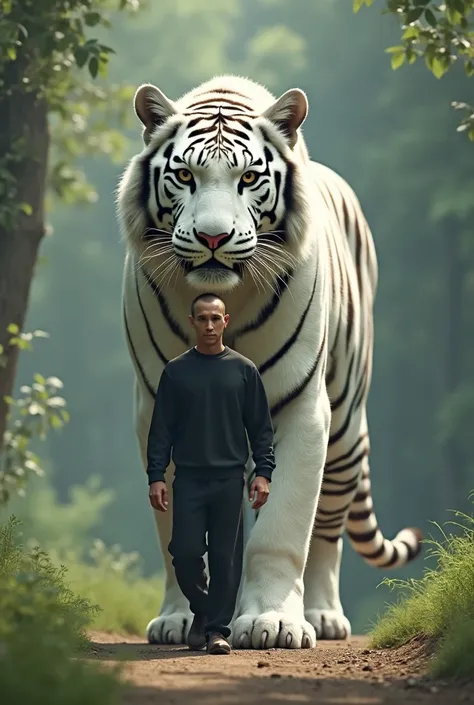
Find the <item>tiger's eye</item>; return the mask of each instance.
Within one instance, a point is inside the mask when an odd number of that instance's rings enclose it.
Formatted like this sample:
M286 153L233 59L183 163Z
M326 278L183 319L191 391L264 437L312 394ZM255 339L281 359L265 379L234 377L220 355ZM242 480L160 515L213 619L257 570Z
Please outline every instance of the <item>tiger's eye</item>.
M255 172L251 171L246 171L242 176L242 181L247 185L251 184L256 180L257 176Z
M191 181L193 177L192 178L192 174L189 170L185 169L180 169L178 172L178 177L181 181L186 183Z

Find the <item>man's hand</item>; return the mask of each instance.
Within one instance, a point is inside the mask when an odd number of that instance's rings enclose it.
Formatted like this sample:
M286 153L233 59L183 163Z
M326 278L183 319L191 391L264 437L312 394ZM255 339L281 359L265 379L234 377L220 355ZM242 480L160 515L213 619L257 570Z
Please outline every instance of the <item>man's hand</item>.
M264 505L267 501L270 489L270 484L269 480L265 477L261 476L256 476L251 486L249 494L249 500L252 502L256 496L256 499L251 509L258 509Z
M149 489L149 496L150 502L153 508L159 511L163 512L167 511L168 503L168 490L165 482L161 481L157 481L150 484Z

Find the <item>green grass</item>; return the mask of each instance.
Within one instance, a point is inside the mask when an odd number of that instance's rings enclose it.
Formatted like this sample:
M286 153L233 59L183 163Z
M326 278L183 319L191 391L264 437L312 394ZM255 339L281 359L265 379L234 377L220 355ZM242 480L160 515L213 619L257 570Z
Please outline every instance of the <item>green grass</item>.
M101 631L138 635L143 635L147 624L158 612L163 593L163 581L159 578L146 579L139 576L128 576L120 572L109 570L97 565L86 565L79 563L70 563L68 567L68 575L71 586L76 592L82 595L101 608L93 617L89 628Z
M460 522L449 522L462 530L460 534L443 535L442 541L424 540L430 547L430 555L436 558L437 565L434 569L425 571L424 577L418 580L401 581L386 579L384 583L401 591L401 597L395 604L390 605L375 627L371 635L371 647L375 648L400 646L415 637L423 637L437 642L437 650L431 666L433 673L440 676L474 677L474 517L456 513Z
M460 620L450 629L447 632L440 642L439 647L432 669L434 675L442 676L449 676L463 678L472 678L474 675L474 620L472 617L466 621Z
M0 689L2 705L17 705L24 702L33 705L117 705L121 687L116 669L105 671L95 664L86 663L80 657L86 644L85 630L96 610L86 599L77 596L67 585L65 569L55 567L46 554L37 550L27 551L18 543L17 522L12 519L0 527Z

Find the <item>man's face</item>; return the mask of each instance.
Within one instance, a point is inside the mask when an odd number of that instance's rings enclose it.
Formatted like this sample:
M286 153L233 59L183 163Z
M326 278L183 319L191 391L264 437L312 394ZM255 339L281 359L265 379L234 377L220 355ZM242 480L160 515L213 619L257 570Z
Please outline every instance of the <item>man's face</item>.
M190 321L195 330L197 343L203 345L212 346L222 339L223 332L229 320L229 315L225 313L225 306L220 300L206 301L201 300L195 303L194 317L190 316Z

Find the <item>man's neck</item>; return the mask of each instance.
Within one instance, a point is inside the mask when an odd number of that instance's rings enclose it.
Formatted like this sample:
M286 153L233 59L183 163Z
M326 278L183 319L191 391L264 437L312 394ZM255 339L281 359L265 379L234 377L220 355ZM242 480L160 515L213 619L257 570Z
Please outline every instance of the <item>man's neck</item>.
M204 345L198 343L194 346L197 351L202 354L209 355L214 355L222 353L225 349L221 338L220 340L211 346L207 345L203 346Z

